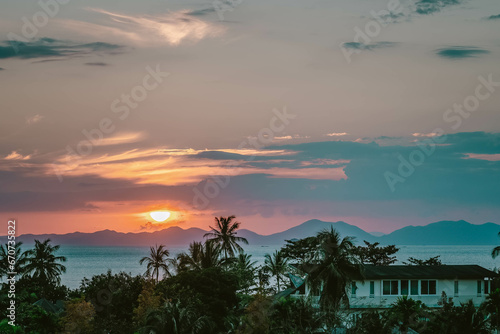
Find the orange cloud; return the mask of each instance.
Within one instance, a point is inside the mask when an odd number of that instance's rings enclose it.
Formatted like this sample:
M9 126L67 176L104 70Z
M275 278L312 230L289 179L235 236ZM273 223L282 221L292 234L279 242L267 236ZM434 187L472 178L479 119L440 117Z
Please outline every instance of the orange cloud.
M301 166L311 166L330 165L338 165L347 164L351 161L349 160L341 159L337 160L327 159L313 159L315 160L307 161L303 161L301 162Z
M466 155L466 158L471 159L475 159L491 161L500 161L500 154L478 154L470 153Z
M3 159L8 160L29 160L31 157L31 155L28 155L24 156L16 151L13 151Z
M57 162L60 174L70 176L97 175L104 178L132 180L135 184L149 184L170 185L195 184L213 175L226 175L230 176L254 174L267 174L276 178L303 178L337 180L347 178L342 167L334 168L285 168L281 167L263 168L253 166L250 161L243 159L238 160L218 159L195 159L191 157L206 151L190 149L136 149L114 154L93 155L71 162L69 157L60 157ZM230 149L228 150L210 150L215 152L233 153L248 157L255 156L283 156L293 154L293 152L282 150L274 150ZM308 164L303 164L300 166L339 165L349 162L345 160L318 160ZM269 166L283 161L278 159L266 161ZM53 173L53 170L47 170L48 173Z
M326 180L333 180L348 179L344 171L344 167L339 167L337 168L307 168L297 169L277 168L273 168L262 171L271 175L275 178L301 178L305 179Z

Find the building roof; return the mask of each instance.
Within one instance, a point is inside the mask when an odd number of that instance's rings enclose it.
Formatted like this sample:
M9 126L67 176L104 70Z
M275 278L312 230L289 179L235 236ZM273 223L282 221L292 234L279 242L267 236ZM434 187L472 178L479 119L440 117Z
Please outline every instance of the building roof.
M499 275L494 272L477 265L437 265L431 266L415 265L392 265L386 266L364 265L364 273L365 279L450 279L482 279L486 277L496 277Z
M294 275L290 273L289 272L288 276L290 279L290 280L295 288L299 288L303 284L305 280L298 276Z
M63 309L59 302L55 304L51 302L44 298L43 298L32 304L35 305L39 306L42 308L46 311L50 313L59 313L64 310Z
M277 301L278 301L282 298L285 298L297 291L297 288L288 288L288 289L281 291L274 296L274 300Z

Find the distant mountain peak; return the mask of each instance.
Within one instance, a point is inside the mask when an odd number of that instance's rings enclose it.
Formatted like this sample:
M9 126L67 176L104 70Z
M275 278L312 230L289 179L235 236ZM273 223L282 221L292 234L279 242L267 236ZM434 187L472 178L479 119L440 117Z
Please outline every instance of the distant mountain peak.
M367 232L376 237L380 237L381 236L386 235L386 233L374 231L370 232Z
M492 223L479 224L473 224L463 220L454 221L448 220L436 222L421 226L407 226L379 238L380 242L386 244L413 245L496 245L500 240L497 235L500 230L500 225Z
M378 242L382 244L413 245L494 245L500 243L498 236L500 225L490 222L480 225L472 224L463 220L453 221L444 220L423 226L407 226L388 234L374 232L369 233L358 227L342 221L328 222L317 219L312 219L281 232L268 235L261 235L246 229L237 230L238 236L247 238L251 245L276 245L283 244L286 240L299 239L315 235L329 226L333 226L342 236L354 236L357 243L361 243L365 240L371 242ZM26 243L33 243L33 239L50 238L53 243L62 245L137 246L148 246L156 244L164 244L168 247L177 246L185 246L194 241L205 241L204 234L208 231L195 227L184 229L179 226L170 226L164 229L156 231L147 231L123 233L107 229L91 233L77 232L65 234L47 234L39 235L27 234L19 236L18 239Z

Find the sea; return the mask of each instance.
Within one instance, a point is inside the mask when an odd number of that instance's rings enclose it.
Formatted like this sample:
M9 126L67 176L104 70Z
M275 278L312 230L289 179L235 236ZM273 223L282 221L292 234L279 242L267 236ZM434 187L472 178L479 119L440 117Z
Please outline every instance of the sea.
M145 273L146 265L140 265L139 260L149 254L149 247L122 247L110 246L106 247L88 246L70 246L62 245L57 254L64 256L68 259L64 264L68 270L61 276L61 283L72 289L78 288L83 278L90 278L94 275L105 273L110 269L114 274L121 271L135 275ZM396 254L399 264L411 257L425 259L439 255L443 264L477 264L490 270L500 266L500 257L496 259L491 258L491 249L497 245L465 245L454 246L450 245L442 246L421 246L410 245L406 246L396 246L401 249ZM264 246L250 245L244 247L246 253L252 255L252 260L261 265L264 261L265 254L272 253L281 246ZM172 257L188 248L168 248Z

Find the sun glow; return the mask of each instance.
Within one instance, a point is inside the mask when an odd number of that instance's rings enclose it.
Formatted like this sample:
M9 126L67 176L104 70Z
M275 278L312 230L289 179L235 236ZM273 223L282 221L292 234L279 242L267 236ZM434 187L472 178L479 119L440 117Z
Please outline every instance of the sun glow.
M170 217L171 213L167 211L153 211L155 212L150 212L150 214L151 218L157 222L162 222L166 220Z

